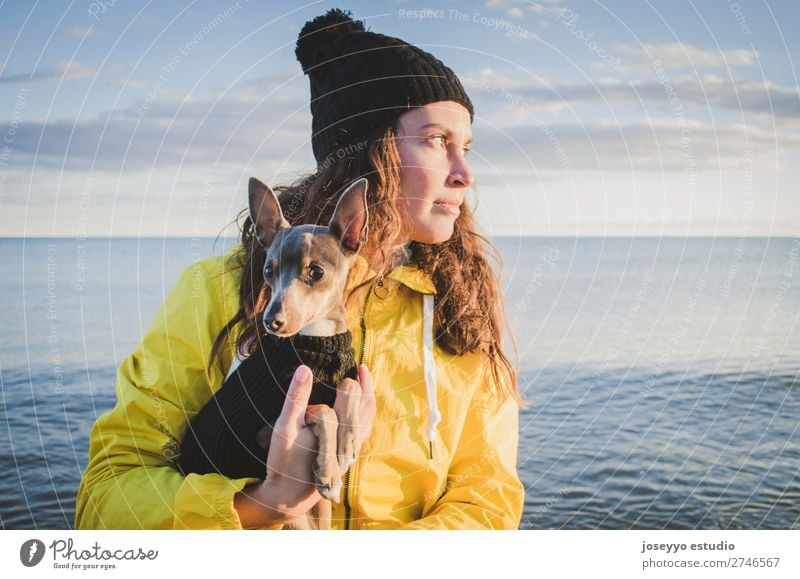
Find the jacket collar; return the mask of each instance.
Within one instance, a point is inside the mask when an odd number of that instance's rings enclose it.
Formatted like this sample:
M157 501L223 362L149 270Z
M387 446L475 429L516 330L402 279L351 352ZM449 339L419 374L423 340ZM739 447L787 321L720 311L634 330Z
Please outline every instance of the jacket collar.
M391 272L388 277L403 284L410 289L422 294L436 294L436 289L429 275L424 272L416 266L410 265L399 265Z
M410 289L419 293L433 295L437 294L435 286L429 275L424 272L415 265L409 264L396 266L387 277L404 285ZM362 280L370 277L374 277L376 273L362 256L357 255L353 266L356 275L351 276L351 280Z

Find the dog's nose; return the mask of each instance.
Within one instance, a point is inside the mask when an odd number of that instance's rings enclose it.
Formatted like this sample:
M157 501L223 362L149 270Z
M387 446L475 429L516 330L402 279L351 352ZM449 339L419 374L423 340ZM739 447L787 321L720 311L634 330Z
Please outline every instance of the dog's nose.
M278 331L285 326L286 322L286 318L282 311L279 310L275 311L269 311L269 309L264 317L264 323L267 330L274 332Z
M283 311L282 302L278 299L269 302L263 316L263 323L266 330L270 332L276 332L276 333L286 325L286 316Z

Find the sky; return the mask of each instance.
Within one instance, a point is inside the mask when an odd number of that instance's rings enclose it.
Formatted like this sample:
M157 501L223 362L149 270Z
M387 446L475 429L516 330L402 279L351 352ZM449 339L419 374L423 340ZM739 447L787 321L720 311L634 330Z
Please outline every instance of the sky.
M484 232L491 236L800 236L800 91L798 87L800 6L793 0L624 1L552 0L281 2L247 0L152 2L103 0L62 2L0 2L0 237L194 237L236 234L233 222L246 203L247 179L254 175L273 185L289 183L313 170L308 82L293 54L298 31L306 21L334 7L348 9L371 30L410 41L435 55L458 74L476 106L470 162L477 181L469 197Z

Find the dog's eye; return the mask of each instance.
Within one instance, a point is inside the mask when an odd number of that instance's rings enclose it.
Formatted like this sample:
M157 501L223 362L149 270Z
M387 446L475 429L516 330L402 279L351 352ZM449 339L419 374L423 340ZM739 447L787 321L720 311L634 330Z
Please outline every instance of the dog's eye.
M264 276L266 280L268 280L272 278L273 274L273 267L271 263L267 263L264 268Z
M319 281L324 275L324 270L320 266L316 265L310 265L309 268L309 277L315 281Z

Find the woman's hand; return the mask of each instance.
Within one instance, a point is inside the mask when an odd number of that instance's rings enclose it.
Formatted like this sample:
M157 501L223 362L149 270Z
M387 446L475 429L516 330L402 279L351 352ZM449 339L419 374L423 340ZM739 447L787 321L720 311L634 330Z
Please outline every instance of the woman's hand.
M359 450L363 442L369 435L372 428L372 424L376 411L375 388L373 379L366 365L362 363L358 369L359 384L361 388L361 395L359 403L358 422L358 437L356 448Z
M263 482L248 486L234 497L234 506L238 513L243 528L263 527L268 526L277 527L306 513L320 498L313 481L312 464L316 456L317 440L305 422L305 414L312 388L312 372L305 366L299 366L295 373L289 387L282 411L273 429L267 460L266 478Z
M235 496L234 505L243 528L266 527L277 527L306 513L322 498L315 488L312 465L316 458L317 440L305 422L305 415L312 388L312 372L305 366L299 366L290 384L282 411L274 427L269 448L266 477L263 482L248 486ZM374 382L366 366L362 364L358 370L360 392L356 449L359 448L370 432L376 409Z

